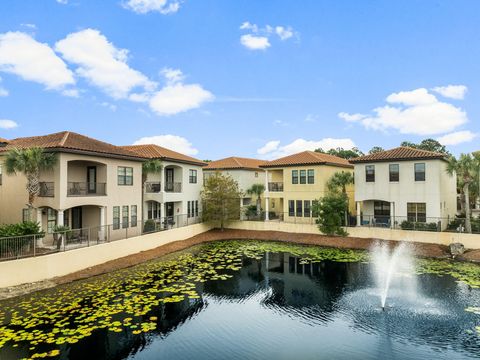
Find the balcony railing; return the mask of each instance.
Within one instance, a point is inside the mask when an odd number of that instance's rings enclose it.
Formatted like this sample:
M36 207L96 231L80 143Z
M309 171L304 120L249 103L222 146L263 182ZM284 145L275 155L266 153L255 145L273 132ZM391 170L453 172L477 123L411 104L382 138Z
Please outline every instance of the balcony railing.
M145 192L148 193L159 193L161 190L161 183L159 182L146 182L145 185Z
M182 192L182 183L180 182L166 182L165 185L165 192L173 192L178 193Z
M40 187L39 197L54 197L54 182L41 182L39 183Z
M67 196L71 197L78 196L101 196L106 195L106 183L86 182L68 182Z
M282 192L283 190L283 182L269 182L268 185L268 190L274 192Z

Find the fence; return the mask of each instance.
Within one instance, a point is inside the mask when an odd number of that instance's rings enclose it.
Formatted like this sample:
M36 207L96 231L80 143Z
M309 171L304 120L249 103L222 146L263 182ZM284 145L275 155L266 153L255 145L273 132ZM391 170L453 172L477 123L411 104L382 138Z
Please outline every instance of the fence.
M0 261L10 260L49 254L57 252L67 251L130 238L144 234L148 234L196 224L202 222L201 214L194 216L184 214L154 219L150 219L143 222L141 221L115 224L62 231L43 235L31 235L8 237L0 238Z
M461 233L465 232L465 218L436 217L406 216L408 217L394 216L361 215L359 226L366 227L388 228L404 230L440 232L456 232ZM306 224L313 225L317 223L317 216L312 212L306 216L296 216L297 213L269 212L269 221L274 222L274 221L297 224ZM357 226L357 217L352 215L346 215L341 214L341 226L353 227ZM252 221L265 221L266 215L264 211L259 214L243 214L241 220ZM476 234L480 234L480 218L471 218L472 233Z

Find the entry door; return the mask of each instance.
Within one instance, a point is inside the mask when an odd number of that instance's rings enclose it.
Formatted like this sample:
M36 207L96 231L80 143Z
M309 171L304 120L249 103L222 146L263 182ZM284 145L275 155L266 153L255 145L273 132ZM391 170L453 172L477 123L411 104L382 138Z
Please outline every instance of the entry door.
M173 191L174 184L174 169L172 168L167 168L166 171L166 191Z
M97 168L94 166L91 166L87 167L87 189L88 193L96 193L97 189L96 190L97 182Z
M167 202L166 205L166 216L169 217L173 217L174 215L174 203L172 202Z
M72 224L72 229L81 229L82 227L82 207L75 207L73 208L72 209L72 220L71 218Z

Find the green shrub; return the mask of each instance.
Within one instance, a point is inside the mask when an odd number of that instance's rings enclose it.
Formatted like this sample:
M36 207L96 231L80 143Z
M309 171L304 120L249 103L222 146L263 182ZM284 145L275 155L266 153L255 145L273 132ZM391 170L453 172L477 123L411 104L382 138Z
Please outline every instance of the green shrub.
M154 220L150 219L146 221L145 220L144 228L144 232L152 232L156 231L156 224Z
M312 209L314 213L318 214L318 218L316 220L319 230L326 235L337 235L344 236L348 235L342 226L345 212L348 208L348 199L346 195L342 193L329 193L317 202L316 202Z
M21 236L28 235L36 235L36 234L44 236L45 233L40 231L40 225L36 222L29 221L21 223L13 224L0 225L0 238L3 237Z
M256 217L257 215L257 209L256 205L248 205L245 209L245 215L248 217Z
M401 229L404 230L428 231L438 231L438 227L437 223L433 222L429 223L419 222L414 222L406 220L400 224Z

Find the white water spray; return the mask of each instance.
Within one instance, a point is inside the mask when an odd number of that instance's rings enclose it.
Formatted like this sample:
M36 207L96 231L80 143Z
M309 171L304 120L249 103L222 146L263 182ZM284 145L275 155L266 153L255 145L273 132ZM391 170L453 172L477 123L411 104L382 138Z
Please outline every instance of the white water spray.
M385 310L386 303L390 290L393 286L402 287L403 294L416 294L416 283L414 275L415 266L412 248L403 242L391 250L387 243L376 243L371 250L372 264L373 274L375 278L380 297L382 310Z

